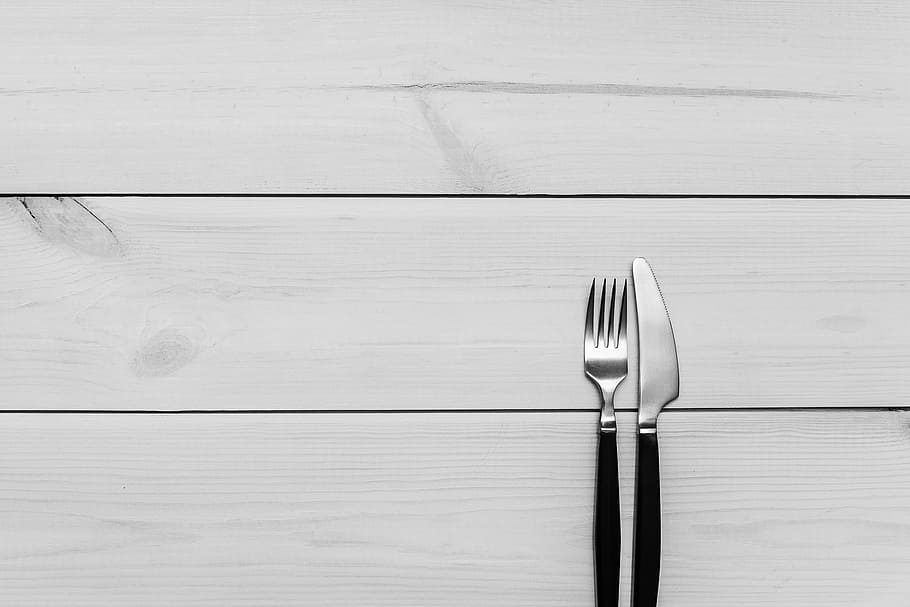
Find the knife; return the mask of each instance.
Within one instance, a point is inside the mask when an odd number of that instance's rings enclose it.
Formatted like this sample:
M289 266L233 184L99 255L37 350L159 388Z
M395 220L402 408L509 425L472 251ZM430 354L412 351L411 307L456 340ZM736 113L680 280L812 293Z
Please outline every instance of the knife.
M661 537L660 484L657 417L663 407L677 398L679 393L679 372L675 340L667 309L651 267L644 258L636 258L633 262L632 272L637 314L639 363L639 404L636 505L633 547L632 607L656 607L659 584Z

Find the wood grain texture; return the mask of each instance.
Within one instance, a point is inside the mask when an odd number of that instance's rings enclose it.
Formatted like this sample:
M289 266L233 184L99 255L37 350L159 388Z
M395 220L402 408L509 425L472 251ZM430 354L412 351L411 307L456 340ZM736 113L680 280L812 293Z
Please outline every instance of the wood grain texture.
M910 326L902 320L910 301L910 208L897 201L697 201L596 200L192 199L7 199L0 207L0 407L7 409L169 410L597 408L598 396L581 371L583 309L592 276L628 276L633 256L648 256L662 285L675 327L683 382L677 407L902 407L910 390ZM637 371L634 344L629 379L619 388L617 407L634 409Z
M591 549L596 413L483 413L351 415L292 414L250 415L80 415L0 414L0 601L9 605L135 605L504 606L593 606ZM807 605L901 607L910 599L910 531L905 520L910 500L910 416L895 412L669 412L661 418L664 553L660 602L663 607L803 607ZM634 413L620 414L620 456L624 538L631 538L634 453ZM631 541L623 546L622 597L627 605Z
M0 5L0 141L0 192L212 192L299 193L314 192L801 193L910 194L910 7L900 0L763 2L574 0L569 2L482 0L470 3L293 1L197 0L191 3L14 1Z

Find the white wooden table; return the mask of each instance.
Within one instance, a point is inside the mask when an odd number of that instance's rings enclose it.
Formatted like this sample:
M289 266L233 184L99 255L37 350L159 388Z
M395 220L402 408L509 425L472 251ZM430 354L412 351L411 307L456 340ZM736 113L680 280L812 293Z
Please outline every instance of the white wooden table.
M646 251L659 274L676 325L682 380L682 396L661 419L664 534L662 605L901 604L907 596L910 547L903 520L910 503L908 416L896 411L909 387L910 331L899 317L906 308L910 218L898 201L867 201L566 199L8 198L1 208L0 321L0 493L4 514L0 595L9 604L430 604L583 605L592 603L591 540L597 396L581 372L580 326L590 275L628 273L631 257ZM633 375L619 394L626 569L630 561L636 387Z
M98 193L517 192L543 193L910 194L910 4L901 0L796 0L789 2L726 0L566 0L477 0L472 2L289 0L201 0L164 4L140 1L5 0L0 7L0 192Z
M597 395L581 373L581 315L592 276L627 276L633 256L648 256L662 284L678 340L683 392L660 420L663 515L662 607L905 607L910 601L910 416L903 410L910 387L910 207L881 195L910 194L910 9L905 2L592 2L359 3L210 1L170 4L42 1L0 5L0 517L0 605L366 606L593 606L591 547ZM623 598L628 601L634 475L635 353L630 376L618 395L624 546ZM490 198L486 194L604 194L600 197Z

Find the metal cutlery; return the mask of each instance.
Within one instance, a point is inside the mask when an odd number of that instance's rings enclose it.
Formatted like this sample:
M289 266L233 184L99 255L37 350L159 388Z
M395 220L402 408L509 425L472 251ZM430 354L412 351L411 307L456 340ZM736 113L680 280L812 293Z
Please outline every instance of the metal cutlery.
M595 327L596 278L592 283L588 300L584 336L584 368L586 376L600 389L602 397L598 450L595 509L594 555L595 567L595 594L597 607L615 607L619 600L620 538L620 519L616 436L617 430L613 401L615 390L628 374L627 324L627 281L623 281L618 317L616 319L617 281L613 280L610 296L609 315L605 316L607 292L607 281L603 280L597 326Z
M642 258L635 258L632 269L638 327L639 385L637 478L632 585L632 607L656 607L659 585L661 537L660 482L657 424L658 415L663 407L677 398L679 393L679 373L675 339L667 310L657 282L647 261Z

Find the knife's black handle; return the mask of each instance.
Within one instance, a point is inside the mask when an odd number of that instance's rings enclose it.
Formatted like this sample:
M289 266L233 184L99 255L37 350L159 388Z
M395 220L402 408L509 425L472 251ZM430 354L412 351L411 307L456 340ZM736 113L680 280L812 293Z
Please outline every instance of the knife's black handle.
M594 546L596 606L601 607L617 607L619 602L620 538L620 512L616 434L616 430L600 431L596 488Z
M633 574L632 603L633 607L655 607L657 603L660 565L661 534L660 481L658 441L656 429L639 433L638 451L636 505L633 557Z

